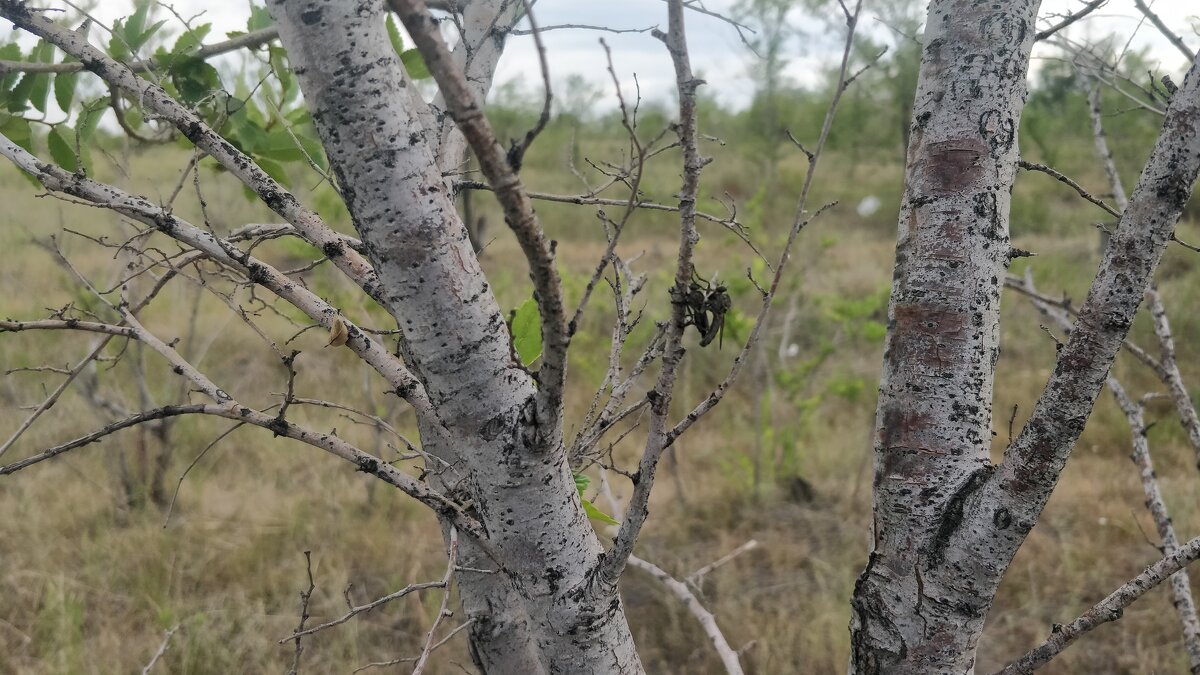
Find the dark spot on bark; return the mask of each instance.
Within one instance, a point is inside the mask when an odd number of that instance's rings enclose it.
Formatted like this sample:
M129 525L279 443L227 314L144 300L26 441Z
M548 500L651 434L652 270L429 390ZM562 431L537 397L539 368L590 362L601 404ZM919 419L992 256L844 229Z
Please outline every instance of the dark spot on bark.
M356 459L358 470L370 474L376 474L379 469L379 462L374 458L367 456L361 456Z
M1012 523L1012 514L1005 508L1002 507L997 509L993 516L993 523L998 530L1006 530Z
M266 283L270 276L265 267L256 263L252 263L247 266L247 276L250 281L255 284L262 285Z
M557 594L559 589L559 583L564 576L563 572L556 568L548 568L543 576L550 588L552 594Z
M947 503L937 530L929 544L929 568L935 568L941 565L952 536L962 524L966 503L970 497L984 485L994 469L990 466L984 466L972 473Z
M344 243L340 241L329 241L322 248L325 255L329 258L335 258L344 254Z
M316 8L301 13L300 17L302 22L306 25L313 25L321 21L322 15L322 9Z
M267 428L270 429L275 437L282 436L286 436L289 428L289 423L282 418L276 417L268 424Z

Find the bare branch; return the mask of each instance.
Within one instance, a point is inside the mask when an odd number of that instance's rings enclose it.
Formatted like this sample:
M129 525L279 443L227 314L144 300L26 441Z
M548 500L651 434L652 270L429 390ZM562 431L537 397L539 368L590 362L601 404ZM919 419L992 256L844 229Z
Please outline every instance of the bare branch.
M1082 8L1063 17L1061 21L1046 29L1039 32L1035 35L1035 41L1044 41L1058 32L1085 17L1106 4L1109 0L1091 0Z
M0 154L40 180L49 189L63 192L117 212L146 224L205 253L211 258L244 274L248 279L269 289L327 328L338 315L338 310L302 286L293 282L272 267L144 199L130 195L114 187L98 183L41 161L0 134ZM355 326L347 322L350 338L346 345L385 378L392 387L419 412L433 419L437 419L423 387L402 362L381 344L370 338Z
M314 627L301 630L279 640L278 644L284 644L289 641L298 640L303 637L345 623L355 616L397 599L418 591L445 587L444 581L435 581L407 585L401 589L364 605L351 607L346 614L336 619Z
M714 615L706 609L688 586L654 564L631 555L628 562L631 567L645 571L661 583L682 602L691 614L696 618L705 634L716 650L728 675L740 675L744 672L740 664L738 652L731 647L717 624Z
M538 135L544 130L550 119L553 98L546 52L538 25L532 12L530 0L521 0L526 18L529 22L538 55L540 71L544 87L543 106L534 127L527 132L523 140L519 144L515 142L508 152L507 158L509 166L515 171L519 171L522 164L524 155Z
M0 320L0 332L19 332L29 330L74 330L105 334L112 336L136 339L135 333L128 327L69 319L63 320L48 319L44 320L19 321Z
M1179 551L1179 541L1159 485L1149 450L1142 405L1133 403L1115 377L1110 374L1107 380L1107 385L1127 418L1131 429L1133 449L1131 458L1139 470L1147 509L1152 515L1161 544L1161 552L1167 556ZM1188 653L1192 672L1200 672L1200 625L1187 571L1182 569L1171 576L1172 603L1181 621L1185 646Z
M406 657L385 661L368 663L353 670L352 673L357 673L364 670L380 667L386 667L415 661L420 657ZM469 627L473 624L474 619L470 619L456 627L440 640L431 647L431 652L442 646L460 632Z
M309 617L309 608L311 597L315 589L315 584L312 572L311 559L311 551L306 549L303 553L305 557L308 582L308 588L300 593L301 605L301 616L296 632L298 636L304 629L305 624ZM297 637L295 644L295 648L293 662L287 675L297 675L303 650L302 641Z
M164 637L155 653L147 664L141 671L142 675L148 675L160 659L165 653L168 647L173 634L180 628L176 626L165 631Z
M1123 610L1145 594L1200 557L1200 536L1189 541L1172 554L1166 556L1146 569L1136 577L1118 588L1068 625L1056 625L1049 637L1034 649L996 673L998 675L1019 675L1030 673L1044 665L1081 637L1101 625L1121 618Z
M561 280L555 263L553 246L547 239L532 207L529 197L516 172L498 143L476 97L471 91L462 73L454 68L451 54L423 0L397 0L399 16L423 56L447 103L449 113L470 144L504 211L506 221L515 234L529 264L540 315L543 344L543 364L539 372L538 398L543 420L559 417L564 385L568 339Z
M679 102L679 135L683 150L683 182L679 193L680 211L680 232L673 295L680 298L685 296L695 273L692 259L700 237L695 224L695 206L698 192L700 171L712 160L700 156L698 144L696 105L696 90L703 82L692 74L684 23L684 0L668 0L668 33L655 32L655 36L665 43L674 65ZM655 387L647 394L650 404L651 416L645 450L640 463L631 504L614 541L612 549L601 564L600 578L614 585L621 574L647 516L647 506L657 464L667 445L664 440L678 368L684 353L682 341L686 324L686 309L682 302L672 301L671 319L667 325L661 368Z
M427 634L422 651L414 668L412 675L420 675L423 671L428 659L434 648L434 637L438 627L443 618L453 615L448 609L451 592L451 582L456 569L458 549L458 536L457 531L452 525L449 529L448 541L448 562L446 571L441 583L444 590L442 601L437 615Z
M1112 216L1120 218L1121 212L1093 195L1069 177L1046 165L1020 160L1017 165L1023 169L1045 173L1075 190L1084 199L1096 205Z
M1123 212L1128 206L1128 198L1122 181L1116 167L1107 139L1103 124L1100 89L1093 83L1088 83L1087 90L1089 116L1091 120L1096 153L1103 165L1118 212Z
M1099 267L1070 338L1058 354L1057 364L1024 427L1007 451L1002 463L981 488L979 499L1008 510L1013 522L1036 522L1078 438L1132 321L1200 172L1200 58L1173 98L1163 127L1136 189ZM971 538L975 543L951 541L969 551L974 546L991 546L1003 560L1014 553L1024 537L1015 537L992 523L992 509L978 509L953 535Z
M686 577L684 581L688 584L698 589L702 588L705 576L716 569L728 563L743 554L758 548L760 544L757 540L751 539L727 554L710 563L703 566Z
M23 422L0 447L0 457L4 454L32 425L38 418L53 406L76 379L86 368L98 358L111 340L113 336L106 336L93 344L91 351L68 372L64 380ZM174 276L175 272L169 270L140 301L131 306L131 310L136 312L149 303L158 293ZM0 142L8 142L1 134Z
M1149 19L1160 32L1184 57L1188 61L1193 61L1196 57L1196 53L1188 47L1177 34L1170 30L1158 15L1151 10L1144 0L1134 0L1137 7L1147 19Z
M544 201L582 205L617 206L627 206L631 200L599 197L592 194L567 195L538 192L528 192L529 198L536 201ZM732 217L722 217L698 210L694 213L697 218L721 225L735 234L747 244L751 243L746 234L746 227ZM679 212L681 207L635 199L634 209L673 212ZM457 189L492 190L486 183L464 180L454 182Z
M1174 341L1166 312L1157 290L1151 286L1145 294L1161 349L1162 380L1166 385L1190 444L1197 455L1198 466L1200 466L1200 423L1194 403L1184 383L1176 358Z
M1034 288L1030 276L1031 270L1026 267L1026 278L1023 279L1014 275L1007 275L1005 281L1006 287L1028 296L1038 302L1047 304L1062 309L1072 316L1078 316L1078 311L1066 297L1057 299L1041 293ZM1126 337L1122 344L1122 349L1150 368L1161 378L1166 378L1165 370L1161 362Z
M180 491L182 484L186 477L191 471L206 454L222 440L235 431L244 425L240 422L235 424L220 434L212 441L203 448L189 464L181 474L178 479L177 484L170 501L164 518L163 529L167 527Z
M1154 521L1161 545L1160 551L1168 556L1179 551L1179 542L1167 506L1160 489L1150 453L1142 405L1131 400L1118 380L1109 372L1106 383L1126 417L1130 427L1133 449L1130 457L1139 470L1146 505ZM1192 672L1200 671L1200 623L1186 570L1181 570L1170 577L1173 603L1181 621L1185 645L1189 654ZM1068 334L1074 328L1067 312L1062 306L1040 300L1028 270L1022 285L1038 310L1053 320Z

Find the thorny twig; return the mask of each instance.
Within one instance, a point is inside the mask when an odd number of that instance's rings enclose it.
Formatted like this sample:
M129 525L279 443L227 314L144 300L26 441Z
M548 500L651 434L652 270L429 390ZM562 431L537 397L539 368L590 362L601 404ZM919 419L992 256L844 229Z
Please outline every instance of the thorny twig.
M667 448L697 420L719 403L736 378L757 340L778 290L792 248L800 232L830 204L810 216L806 212L807 202L820 156L829 135L838 105L845 90L852 45L862 4L859 0L847 22L847 35L839 72L839 84L829 105L801 192L795 218L777 264L767 296L763 299L760 311L748 338L725 379L684 418L673 427L667 428L666 422L674 381L674 369L681 357L682 308L676 306L673 323L669 325L659 381L649 395L652 414L646 445L639 467L628 511L613 546L602 566L602 572L609 581L618 578L625 561L632 553L635 542L648 513L648 502L658 461ZM685 165L685 186L680 204L686 205L690 196L694 205L694 187L689 193L686 180L703 166L694 150L694 136L691 142L694 159L690 162L686 130L689 120L694 125L694 110L684 106L695 102L685 94L694 95L694 84L687 61L686 45L682 36L682 10L674 11L679 0L672 0L671 31L678 41L671 51L676 64L681 104L681 121L684 129ZM676 288L684 288L691 275L691 249L694 245L694 217L689 224L687 211L681 211L680 265L676 277Z
M301 605L301 613L299 622L295 632L299 636L304 631L304 627L309 617L309 608L311 597L315 589L315 584L312 572L311 559L311 551L306 549L303 553L305 557L308 582L308 588L300 593ZM295 641L293 662L287 675L297 675L301 658L303 651L303 645L301 640L298 636Z

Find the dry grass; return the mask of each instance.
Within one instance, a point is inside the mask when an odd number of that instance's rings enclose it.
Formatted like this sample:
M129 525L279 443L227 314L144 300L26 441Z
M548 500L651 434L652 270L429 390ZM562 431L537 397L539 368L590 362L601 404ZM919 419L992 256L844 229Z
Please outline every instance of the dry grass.
M179 626L158 673L281 672L291 664L292 648L274 643L294 628L305 581L303 550L312 550L317 588L311 611L318 622L344 612L343 588L351 582L356 603L441 574L441 541L432 516L408 500L310 448L246 428L210 452L184 483L177 511L164 529L162 512L119 509L111 468L121 455L134 462L140 441L130 432L0 481L0 673L102 673L135 671L150 659L167 628ZM862 219L843 207L808 232L789 281L798 298L793 340L801 350L786 369L792 380L752 371L730 399L678 446L678 467L663 474L639 554L683 575L753 537L764 546L709 575L704 598L754 673L836 673L846 668L850 593L866 556L870 526L870 437L881 342L861 329L880 318L875 300L890 281L891 232L880 227L891 215ZM980 648L980 672L986 672L1040 640L1052 623L1068 620L1156 557L1135 471L1126 459L1129 430L1105 394L1045 515L1018 556L1001 591ZM0 314L26 318L83 298L45 252L31 243L67 227L112 237L121 229L110 215L33 196L29 184L0 168L0 197L7 213L0 231ZM1056 661L1046 672L1160 673L1185 671L1186 662L1168 596L1160 589ZM441 598L432 593L404 599L308 640L302 664L307 672L344 672L370 661L415 654ZM719 664L686 610L653 582L631 569L622 589L639 645L652 673L717 673ZM282 386L282 369L267 347L211 297L203 297L198 315L200 366L242 400L267 406ZM996 392L996 453L1006 443L1009 411L1017 404L1019 426L1047 373L1055 350L1030 307L1009 294ZM322 351L320 335L299 337L300 392L383 410L381 388L348 353ZM1150 440L1180 535L1193 535L1200 520L1200 480L1169 408L1153 407ZM1025 235L1018 222L1018 245L1041 254L1033 263L1042 288L1082 297L1094 255L1094 234L1084 230ZM1163 292L1174 315L1185 375L1200 383L1193 337L1198 335L1196 257L1176 249L1168 257ZM671 250L668 216L653 216L632 229L622 250L653 276L645 297L650 318L662 316ZM556 206L541 211L563 242L559 254L575 294L602 249L589 214ZM0 338L0 368L66 363L83 355L86 335L5 335ZM23 455L99 425L103 417L77 396L67 396L5 459ZM600 355L608 344L601 301L574 354L568 426L579 417L601 372ZM513 306L529 294L516 246L496 227L484 261L503 306ZM16 373L0 380L0 430L10 431L58 377ZM856 166L852 185L827 179L822 197L855 201L873 185L881 195L899 194L897 166ZM215 421L188 420L175 430L169 485L199 450L226 427ZM680 397L695 401L736 352L728 343L722 351L693 349ZM207 195L217 227L268 217L243 200L236 186L214 179ZM181 282L147 319L165 337L183 336L196 289ZM724 234L709 230L699 266L735 279L750 261ZM385 327L383 313L366 307L337 276L321 270L309 282L352 316ZM109 279L112 255L77 237L59 235L73 261L99 281ZM745 201L754 195L753 172L742 162L715 163L711 179ZM338 430L365 447L377 447L373 432L336 414L305 409L307 424ZM176 157L133 155L129 174L163 176L156 190L170 190ZM459 638L436 655L431 672L454 673L470 661ZM1016 199L1057 201L1062 195L1032 179L1023 180ZM1144 372L1122 360L1117 370L1134 392L1155 388ZM784 194L763 208L759 222L778 223L791 209ZM531 184L550 190L572 189L560 173L532 173ZM151 365L152 390L161 397L175 390L169 372ZM283 319L264 313L258 321L282 340L295 331ZM275 242L257 252L284 262L297 251ZM1084 222L1095 215L1063 201L1062 220ZM105 391L120 398L133 394L116 372ZM670 167L648 185L669 199ZM813 485L812 499L797 498L796 473ZM1143 316L1134 334L1145 345L1153 337ZM626 442L617 456L633 458L637 443ZM828 177L848 168L834 155ZM413 433L411 418L396 415L398 426ZM790 458L786 468L770 468L776 456ZM804 363L825 350L821 363Z

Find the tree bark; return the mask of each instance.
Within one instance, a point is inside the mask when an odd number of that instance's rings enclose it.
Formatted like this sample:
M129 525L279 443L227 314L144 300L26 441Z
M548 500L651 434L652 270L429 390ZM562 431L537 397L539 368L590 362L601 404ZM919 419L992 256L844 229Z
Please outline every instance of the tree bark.
M1057 363L1029 419L997 467L989 462L992 379L997 350L999 281L1008 254L1007 219L1018 123L1036 1L975 7L971 2L934 0L931 7L910 151L877 425L876 462L875 545L852 602L852 673L973 673L976 645L997 588L1015 553L1040 516L1082 430L1200 171L1200 63L1195 64L1171 101L1160 136L1101 263L1069 339L1058 351Z
M496 560L464 546L464 564L498 571L494 574L459 574L466 613L488 620L472 630L472 653L486 673L642 673L641 667L615 586L595 583L594 572L604 552L581 507L562 444L561 415L539 415L534 381L514 358L503 316L477 261L438 166L439 130L421 124L424 117L404 91L406 77L385 32L382 0L345 3L294 1L269 4L355 225L379 277L385 306L399 324L405 360L424 385L438 417L420 420L423 449L440 459L429 466L443 486L464 501L471 500Z
M939 573L946 559L947 538L962 517L963 502L990 475L991 407L994 366L998 355L1000 290L1009 255L1009 208L1018 155L1017 132L1026 92L1025 80L1039 2L981 3L968 0L935 0L930 4L907 160L905 196L900 215L895 272L876 425L875 458L874 548L853 596L851 673L970 673L990 596L967 597L953 589L954 579Z

